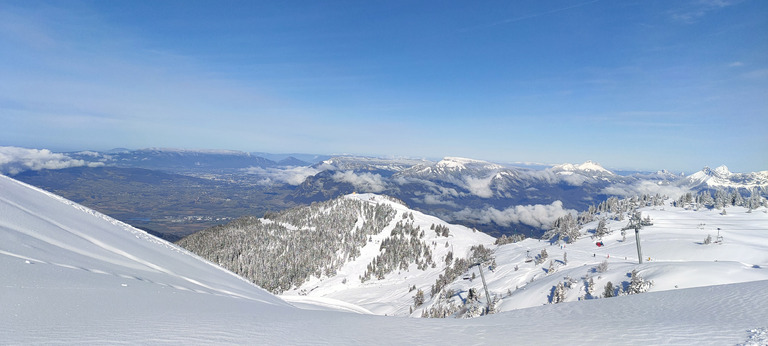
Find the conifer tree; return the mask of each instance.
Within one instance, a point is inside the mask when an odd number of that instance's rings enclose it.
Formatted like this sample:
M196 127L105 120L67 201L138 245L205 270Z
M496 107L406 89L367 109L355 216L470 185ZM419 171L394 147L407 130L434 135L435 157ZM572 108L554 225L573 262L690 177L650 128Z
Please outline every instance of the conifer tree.
M424 304L424 292L420 289L418 289L417 293L413 296L414 306L414 307L418 307Z
M552 303L555 304L566 301L565 300L565 287L562 282L559 282L554 288L552 295Z
M587 294L589 298L592 298L594 295L594 291L595 285L594 281L592 277L590 277L587 283Z
M609 281L605 286L604 290L603 297L607 298L615 296L614 295L614 287L612 283L612 282Z
M599 239L606 235L607 233L606 221L605 218L601 218L595 231L595 236Z

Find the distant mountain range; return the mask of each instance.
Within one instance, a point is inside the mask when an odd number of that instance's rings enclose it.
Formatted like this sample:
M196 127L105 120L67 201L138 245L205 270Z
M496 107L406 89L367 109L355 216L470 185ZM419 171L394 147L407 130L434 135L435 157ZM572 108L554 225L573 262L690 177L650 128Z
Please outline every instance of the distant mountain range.
M0 162L0 171L59 194L142 227L160 232L185 235L209 226L219 218L231 218L247 214L260 216L267 212L327 200L355 192L387 195L400 199L413 209L437 216L444 220L480 229L494 236L515 233L538 236L556 219L566 213L584 210L611 197L660 194L675 198L684 193L718 189L738 190L745 195L752 193L768 196L768 171L748 173L731 173L725 166L714 169L706 168L687 176L661 171L650 173L617 174L594 162L557 165L542 169L507 166L468 158L448 157L438 161L344 156L335 157L303 154L280 155L234 151L165 149L115 150L100 152L52 153L48 151L3 147L11 158ZM138 202L129 205L114 196L139 194L146 200L152 200L151 208ZM175 178L162 177L135 169L158 171Z
M295 154L297 156L287 155L275 155L263 153L251 153L228 150L194 150L159 148L150 148L137 150L115 149L105 152L96 152L90 151L66 153L70 157L88 162L99 162L107 165L119 167L142 168L178 172L203 171L222 171L252 167L268 167L307 166L328 158L327 156ZM296 156L309 160L304 161Z
M675 175L665 171L627 175L618 175L589 160L582 164L563 164L540 170L504 166L488 162L463 158L449 157L437 162L397 160L380 160L346 157L331 159L314 165L321 172L307 178L291 195L294 200L301 203L323 200L351 192L371 192L393 196L405 201L412 207L450 221L483 229L493 234L507 233L513 228L523 232L542 227L566 209L583 210L612 196L622 197L647 194L659 194L674 197L686 192L696 192L714 188L741 189L743 194L749 194L753 188L763 195L768 191L768 171L744 174L726 173L727 169L711 170L707 168L690 176Z
M710 187L747 188L765 188L768 184L768 171L764 171L748 173L733 173L729 171L727 167L723 165L718 167L714 170L707 167L691 175L686 178L689 185L698 188Z

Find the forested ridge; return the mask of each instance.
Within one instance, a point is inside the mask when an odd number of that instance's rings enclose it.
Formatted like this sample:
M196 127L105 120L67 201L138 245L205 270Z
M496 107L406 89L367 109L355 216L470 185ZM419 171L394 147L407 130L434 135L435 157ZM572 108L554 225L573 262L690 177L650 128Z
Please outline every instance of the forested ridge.
M388 203L374 203L342 197L328 201L275 213L267 213L263 219L250 216L240 218L227 224L214 227L198 232L180 240L179 245L250 280L275 294L299 286L312 276L332 276L345 263L358 257L361 249L370 240L370 236L379 233L394 219L396 212Z

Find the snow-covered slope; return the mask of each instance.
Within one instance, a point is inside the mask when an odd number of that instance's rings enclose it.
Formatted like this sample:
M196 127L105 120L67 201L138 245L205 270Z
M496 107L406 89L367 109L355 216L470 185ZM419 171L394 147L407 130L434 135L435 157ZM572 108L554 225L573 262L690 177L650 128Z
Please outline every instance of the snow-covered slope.
M380 233L372 236L370 241L360 250L360 256L342 266L336 274L330 277L324 275L320 277L315 276L299 287L285 292L282 296L293 302L301 301L304 296L308 301L319 297L334 299L356 305L375 314L407 316L413 303L414 288L429 292L431 286L444 271L447 265L453 264L453 258L468 258L471 253L471 247L481 245L489 248L493 247L494 238L461 225L453 225L434 217L410 209L402 204L374 194L351 194L343 198L367 202L371 204L386 204L395 209L396 216ZM436 264L419 270L416 263L410 263L406 269L400 269L387 274L381 279L374 277L363 282L360 278L374 259L386 251L382 246L398 223L423 231L423 237L419 237L419 241L427 244L431 252L431 258ZM439 235L433 227L446 227L448 236ZM452 260L446 263L445 259L450 252Z
M0 175L0 344L105 344L110 343L151 344L500 344L512 342L526 345L571 344L733 344L746 342L765 343L768 324L768 281L685 289L516 310L471 320L419 320L324 311L297 310L257 287L178 248L100 214ZM325 300L325 305L334 306L334 301Z
M654 282L647 292L653 292L752 281L768 280L768 209L762 207L751 211L741 207L728 207L726 212L704 209L694 211L668 206L640 208L643 217L650 217L653 225L644 226L640 231L643 259L644 264L638 264L637 248L633 229L626 230L626 238L620 232L630 221L607 221L607 227L613 232L601 238L592 237L599 221L588 222L581 229L582 236L572 244L556 243L534 239L498 246L495 253L497 266L492 272L486 269L485 278L491 295L499 300L496 306L497 311L505 311L553 303L553 291L560 282L566 288L564 302L602 298L606 284L610 281L616 288L613 294L624 294L630 282L630 274L634 269L643 280ZM458 280L446 287L456 292L453 301L459 303L466 298L466 292L473 287L482 293L482 283L478 281ZM549 256L540 264L526 260L540 254L543 249ZM590 278L594 284L594 291L590 294L587 289ZM608 266L604 270L597 269L604 260ZM705 238L711 237L712 244L705 244ZM431 301L427 307L441 302ZM603 246L595 245L600 240Z
M651 219L654 224L645 226L641 231L644 263L639 266L633 229L628 229L623 236L621 230L628 225L628 217L609 214L598 214L598 219L582 226L579 239L570 244L553 243L536 239L527 239L521 242L496 246L484 235L461 226L452 225L376 195L356 194L345 198L392 205L398 213L389 226L364 247L360 257L348 263L334 275L314 277L299 287L285 292L283 296L295 301L323 298L346 302L376 314L422 316L435 316L433 308L451 312L446 315L463 316L469 291L472 287L479 292L481 305L485 305L485 295L477 267L450 279L451 283L432 294L436 278L444 274L447 263L442 260L451 250L455 257L467 258L471 245L483 245L494 250L496 267L490 270L486 264L485 276L490 294L497 300L496 311L508 311L553 303L552 292L559 283L567 288L562 302L601 299L608 281L617 288L612 293L619 295L628 291L633 269L644 280L654 282L647 291L652 292L753 281L768 280L768 209L762 207L751 211L741 207L728 207L726 214L718 210L673 208L668 200L666 205L639 209L643 216ZM443 237L429 230L425 241L434 245L432 249L437 267L419 271L413 263L409 267L362 283L358 280L374 257L382 253L380 244L395 224L411 213L414 227L429 229L432 224L451 228L451 237ZM609 234L599 238L592 237L600 218L607 218ZM413 299L417 289L425 292L425 305L416 306ZM531 258L546 250L549 257L537 265ZM712 238L712 244L703 244L708 235ZM607 267L603 270L597 267L605 260ZM587 288L590 279L593 283L591 293ZM599 240L604 246L595 246Z
M195 255L128 225L59 197L12 180L0 175L2 186L0 197L0 225L2 241L0 252L2 260L22 261L29 266L20 267L10 266L15 271L11 277L24 277L42 270L51 275L58 275L65 284L80 285L79 277L85 273L103 275L113 280L118 287L125 287L149 285L158 289L187 291L259 301L279 306L289 305L231 273L204 261Z

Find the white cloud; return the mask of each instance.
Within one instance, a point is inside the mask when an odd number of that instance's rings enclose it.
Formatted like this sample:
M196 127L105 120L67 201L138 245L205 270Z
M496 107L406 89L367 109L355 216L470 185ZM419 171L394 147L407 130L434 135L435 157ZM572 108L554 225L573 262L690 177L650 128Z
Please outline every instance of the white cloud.
M461 179L457 179L449 175L442 180L461 187L469 191L470 194L483 198L488 198L493 197L494 193L491 187L493 176L478 178L467 176ZM466 193L459 193L456 189L443 187L439 185L435 182L430 180L411 177L396 176L392 180L400 186L412 183L420 184L429 187L434 192L445 196L460 197L466 195Z
M633 184L615 184L606 188L601 191L602 194L629 197L647 194L652 195L659 194L668 196L672 198L676 198L690 191L688 188L665 184L659 184L652 181L643 180Z
M479 197L484 198L489 198L493 196L493 192L490 187L492 177L484 178L480 178L466 177L465 180L466 185L465 186L471 193Z
M384 191L386 188L386 184L380 174L366 173L362 173L358 174L352 171L336 172L332 177L336 182L347 182L364 191L378 193Z
M430 189L430 192L444 196L453 197L462 197L467 194L460 193L455 189L441 186L434 182L429 180L417 178L397 176L397 177L392 178L392 181L401 186L413 183L414 184L420 184Z
M588 180L588 178L587 177L580 174L567 174L563 175L560 175L560 177L563 181L572 186L579 186L584 185L582 184Z
M271 185L276 182L283 183L296 186L305 181L307 177L312 176L322 171L322 170L311 167L301 166L296 167L278 168L272 168L250 167L245 169L246 173L264 177L258 183L261 185Z
M437 195L427 194L429 195L424 195L423 199L423 203L431 205L445 205L457 208L460 207L456 203L450 200L443 200L441 197L444 195Z
M92 151L81 151L76 153L76 154L86 156L95 157L93 158L98 158L102 156L100 153Z
M479 210L475 210L467 208L453 214L454 218L475 221L483 223L490 223L492 222L505 227L515 223L519 223L542 229L548 227L558 218L568 213L575 213L576 210L564 209L561 201L558 200L549 205L520 205L501 210L491 208Z
M104 164L100 162L96 163L88 163L83 160L75 160L64 154L58 153L54 153L47 149L30 149L15 147L0 147L0 173L14 175L28 170L57 169L86 166L92 167L103 166Z
M559 175L552 171L551 167L550 169L546 169L538 171L536 170L525 171L525 175L532 179L536 179L541 180L548 183L553 184L559 181Z

